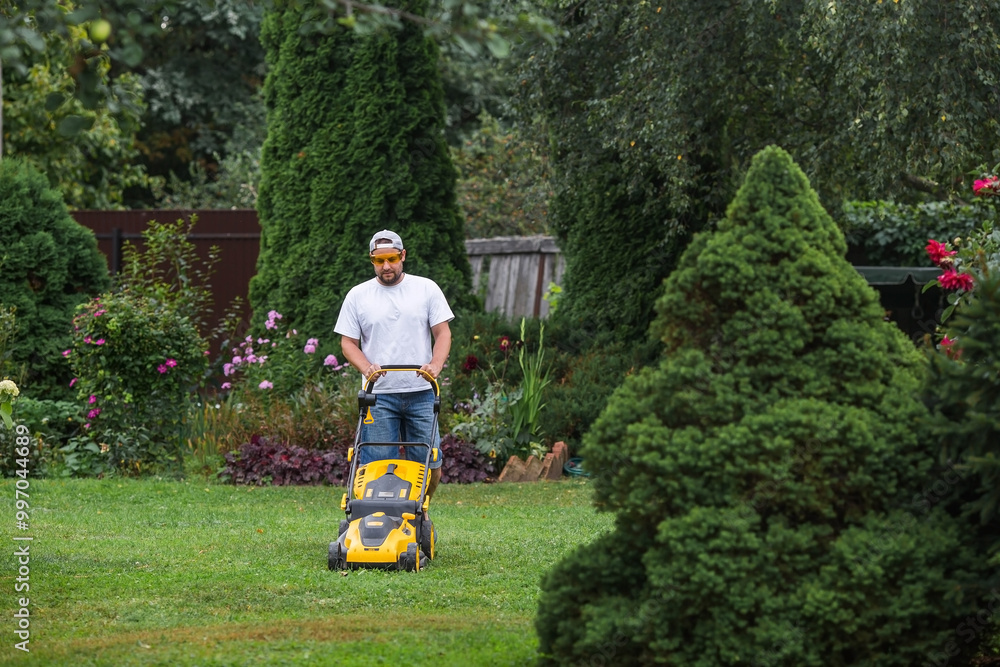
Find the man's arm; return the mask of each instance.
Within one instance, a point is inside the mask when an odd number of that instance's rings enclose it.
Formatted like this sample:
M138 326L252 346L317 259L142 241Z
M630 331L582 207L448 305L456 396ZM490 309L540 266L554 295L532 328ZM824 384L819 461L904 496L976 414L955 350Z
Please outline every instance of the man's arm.
M360 340L346 336L342 336L341 343L342 351L344 356L351 365L355 368L367 379L380 370L380 366L376 364L372 364L360 348Z
M436 379L440 374L450 352L451 340L450 326L447 320L432 327L431 331L433 339L433 345L432 358L430 362L420 368Z

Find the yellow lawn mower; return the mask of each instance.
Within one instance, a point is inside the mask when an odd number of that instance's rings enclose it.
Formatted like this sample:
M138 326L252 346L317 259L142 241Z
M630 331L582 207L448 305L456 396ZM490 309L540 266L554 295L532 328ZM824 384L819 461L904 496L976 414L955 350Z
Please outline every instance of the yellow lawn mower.
M340 521L338 540L329 543L328 566L330 570L373 568L419 571L435 554L436 535L432 522L425 517L430 502L426 494L431 462L438 459L439 451L429 443L405 442L360 442L363 423L372 423L370 408L376 403L377 395L371 392L378 374L373 374L358 395L359 417L354 444L348 451L348 459L351 464L346 491L341 501L341 509L346 512L346 518ZM432 443L437 432L440 407L440 387L433 377L421 371L419 366L388 366L380 370L391 372L405 371L422 373L429 381L434 390ZM359 453L366 447L399 447L399 458L376 460L361 466ZM404 448L418 448L427 452L422 462L410 460L403 455Z

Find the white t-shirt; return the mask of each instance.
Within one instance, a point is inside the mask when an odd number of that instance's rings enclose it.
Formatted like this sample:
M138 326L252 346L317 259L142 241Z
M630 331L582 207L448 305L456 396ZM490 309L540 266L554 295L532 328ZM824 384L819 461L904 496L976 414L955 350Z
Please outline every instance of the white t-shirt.
M401 281L394 286L385 286L375 278L353 287L347 295L335 326L335 333L360 341L360 347L370 361L381 366L402 365L422 365L431 361L433 353L431 327L453 319L454 315L442 291L433 280L405 273ZM431 386L422 376L408 372L390 372L375 382L373 392L378 393L401 393L427 390Z

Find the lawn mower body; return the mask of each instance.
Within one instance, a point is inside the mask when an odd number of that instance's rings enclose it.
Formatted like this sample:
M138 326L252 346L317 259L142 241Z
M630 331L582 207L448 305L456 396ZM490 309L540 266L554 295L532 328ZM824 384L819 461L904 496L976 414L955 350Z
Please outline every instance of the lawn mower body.
M371 391L376 378L372 377L358 396L359 421L354 444L347 454L351 465L347 490L342 499L340 508L346 512L346 518L340 522L338 540L329 544L328 567L332 570L363 568L399 569L418 572L435 554L435 533L432 522L424 517L430 501L426 494L431 460L437 460L438 450L427 443L403 442L361 442L361 426L370 416L369 408L375 404L376 396ZM407 448L415 448L425 453L422 462L410 460L402 455L398 458L378 460L359 466L360 454L366 447L399 447L401 453ZM440 400L439 387L433 380L431 384L435 391L433 433L436 433ZM392 366L381 370L416 372L418 366Z

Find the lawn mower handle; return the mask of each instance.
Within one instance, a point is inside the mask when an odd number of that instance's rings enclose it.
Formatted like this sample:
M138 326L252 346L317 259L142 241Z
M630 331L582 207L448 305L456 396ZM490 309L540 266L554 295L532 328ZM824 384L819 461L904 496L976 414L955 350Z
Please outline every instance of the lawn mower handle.
M431 384L435 392L436 397L440 397L440 386L435 378L425 371L421 371L421 366L417 365L391 365L381 367L380 370L368 377L364 389L365 394L371 393L376 380L380 377L379 373L386 371L392 372L395 371L416 371L425 377Z

